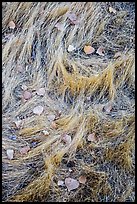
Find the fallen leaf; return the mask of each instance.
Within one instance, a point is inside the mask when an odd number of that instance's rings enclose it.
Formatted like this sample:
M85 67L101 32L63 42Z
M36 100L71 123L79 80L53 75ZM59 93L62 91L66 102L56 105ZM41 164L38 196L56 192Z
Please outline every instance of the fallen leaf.
M114 56L114 58L117 58L122 56L122 53L120 52L116 52Z
M36 93L38 94L36 95L43 96L44 96L45 92L45 89L43 88L39 88L41 89L38 89Z
M8 159L12 160L13 158L14 150L10 149L6 149L8 150L6 151Z
M68 17L72 25L75 25L79 23L77 19L77 17L75 13L69 13L67 17Z
M37 106L33 109L33 113L37 115L41 115L44 109L42 106Z
M85 184L87 179L86 180L86 176L82 175L79 177L79 183Z
M66 144L70 144L71 142L71 136L66 134L62 137L62 141L66 143Z
M100 55L100 56L104 56L104 52L103 54L104 50L104 49L101 45L97 50L96 53Z
M64 29L64 25L60 23L58 23L54 26L60 31L63 31Z
M8 25L11 29L15 29L16 25L15 25L14 21L10 21Z
M13 122L15 123L15 124L17 128L20 128L22 123L22 120L18 120Z
M64 181L60 180L59 180L57 184L59 185L57 186L64 186Z
M74 46L73 45L69 45L68 48L68 52L71 52L75 50Z
M112 109L112 105L108 104L110 105L106 105L104 108L104 109L107 113L111 113L110 112Z
M24 70L22 66L21 65L17 65L16 70L18 71L16 72L23 73Z
M27 100L31 98L32 96L31 92L27 91L24 91L23 96L24 99Z
M29 88L27 86L23 84L21 87L23 91L25 91Z
M86 45L84 47L84 52L87 54L92 54L95 50L92 46Z
M49 134L50 133L46 130L44 130L42 131L45 136L48 136Z
M87 140L88 138L88 141L92 142L96 141L95 134L96 133L91 133L93 134L89 134Z
M27 154L30 149L30 147L28 146L24 147L19 149L21 150L19 150L21 154Z
M65 184L69 192L70 191L76 189L79 187L79 182L75 179L69 177L65 179Z
M53 114L49 115L48 114L47 118L50 122L55 120L56 116Z
M116 14L117 11L113 8L111 7L109 7L109 12L112 13Z
M51 128L56 129L57 129L57 124L54 122L51 123Z

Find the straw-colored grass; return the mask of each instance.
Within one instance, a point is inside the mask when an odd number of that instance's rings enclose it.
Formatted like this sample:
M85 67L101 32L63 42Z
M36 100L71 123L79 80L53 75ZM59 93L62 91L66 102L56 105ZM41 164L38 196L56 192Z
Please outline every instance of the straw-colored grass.
M135 88L135 62L134 3L130 2L117 3L95 2L3 2L2 15L2 84L3 88L2 93L3 125L2 148L3 182L3 201L47 201L45 202L53 201L57 202L64 201L105 202L134 200L134 166L135 110L134 96ZM65 188L60 188L57 184L57 180L63 180L67 177L72 177L77 179L83 173L88 177L85 186L81 185L78 189L69 193ZM105 50L105 56L100 56L95 53L88 55L84 53L83 48L86 44L90 44L97 50L98 46L103 46ZM33 97L25 102L22 99L22 84L27 85L29 90L33 92ZM30 144L34 141L37 141L37 146L31 148L27 155L20 155L19 148ZM67 16L69 12L75 13L78 17L79 23L75 25L71 25ZM44 111L39 117L33 114L33 108L38 105L44 106ZM56 114L61 111L61 115L55 120L56 126L55 128L47 117L50 114ZM69 145L62 144L62 135L67 133L73 138ZM6 149L14 149L14 160L8 160L6 154ZM87 135L94 132L97 140L95 143L87 142ZM41 87L45 87L46 93L42 98L34 93ZM24 122L20 129L15 128L14 121L20 118ZM72 160L76 165L70 173L66 163ZM8 28L8 24L12 19L17 27L13 30ZM54 26L59 22L63 24L64 29L60 31ZM69 45L73 45L77 50L69 53L67 49ZM108 9L110 5L117 10L116 14L110 13ZM16 141L12 141L7 137L14 133L17 137ZM108 113L103 109L108 106L112 106L112 110ZM47 129L49 133L49 136L44 136L41 131ZM122 53L117 57L113 56L118 52Z

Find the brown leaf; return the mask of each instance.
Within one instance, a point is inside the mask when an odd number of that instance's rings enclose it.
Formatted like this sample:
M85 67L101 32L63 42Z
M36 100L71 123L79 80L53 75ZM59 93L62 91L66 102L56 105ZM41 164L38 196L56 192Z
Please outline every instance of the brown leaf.
M87 54L92 54L95 50L92 46L86 45L84 47L84 52Z
M104 49L101 45L97 50L96 53L100 55L100 56L104 56L104 52L103 54L104 50Z
M86 180L86 176L82 175L79 177L79 183L85 184L87 179Z
M36 93L38 94L36 95L43 96L44 96L45 92L45 89L43 88L39 88L41 89L38 89Z
M111 7L109 7L109 12L112 13L116 14L117 11L113 8Z
M69 177L65 179L65 184L69 192L70 191L76 189L79 187L79 182L75 179Z
M41 115L44 109L42 106L37 106L33 109L33 113L37 115Z
M92 142L96 141L95 134L96 133L91 133L93 134L89 134L87 140L88 138L88 141Z
M8 150L6 151L8 159L11 160L13 159L14 150L10 149L6 149Z
M23 96L23 97L25 100L29 100L32 96L31 92L27 91L24 91Z
M11 29L15 29L16 25L15 25L14 21L10 21L8 25Z
M19 149L21 150L19 150L21 154L27 154L30 149L30 147L28 146L24 147Z

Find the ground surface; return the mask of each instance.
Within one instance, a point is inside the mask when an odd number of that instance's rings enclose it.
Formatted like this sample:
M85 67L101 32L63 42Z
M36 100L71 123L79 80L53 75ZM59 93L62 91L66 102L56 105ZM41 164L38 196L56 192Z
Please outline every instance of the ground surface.
M135 201L135 150L134 146L135 128L135 52L135 2L77 2L10 2L3 2L2 16L2 112L3 131L2 136L2 201L42 201L69 202L73 201L98 202ZM80 183L76 189L69 191L66 184L59 186L58 181L70 177L78 181L81 175L87 178L85 184ZM91 55L84 52L85 46L92 46L95 50ZM95 52L101 46L105 50L103 55ZM73 46L74 50L68 51L69 44ZM9 157L7 150L13 150ZM40 97L40 88L45 88L42 92ZM15 29L11 28L15 22ZM38 105L42 107L35 110ZM64 138L69 138L69 143ZM44 134L43 130L49 132ZM9 21L13 21L11 26Z

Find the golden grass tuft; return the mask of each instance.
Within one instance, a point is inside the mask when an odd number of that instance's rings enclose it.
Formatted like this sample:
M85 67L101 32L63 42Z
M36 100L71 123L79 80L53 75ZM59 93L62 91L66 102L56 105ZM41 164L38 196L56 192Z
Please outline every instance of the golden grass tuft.
M134 145L135 141L135 103L134 99L135 87L135 57L134 2L66 2L3 2L2 7L2 97L3 127L2 144L3 186L3 201L14 201L18 202L31 201L44 201L48 202L59 201L110 202L119 200L124 202L127 200L134 201L134 163L135 149ZM66 177L72 177L77 179L82 174L87 175L87 182L85 186L80 185L78 189L69 193L65 188L60 188L57 184L57 180L65 180ZM87 55L82 51L86 44L91 44L97 50L98 46L103 46L105 50L105 56L100 56L94 52L92 55ZM22 99L23 90L21 88L22 84L27 85L33 96L25 102ZM78 24L74 25L70 24L68 17L69 12L76 13L78 20ZM33 108L38 105L45 107L43 113L39 116L33 115ZM65 134L69 134L73 140L69 145L62 143L62 136ZM20 155L19 148L27 145L31 147L29 152L25 155ZM6 150L11 148L14 149L14 160L8 160L6 154ZM55 120L54 124L48 120L47 115L61 113ZM87 135L95 132L96 141L92 143L87 141ZM47 91L43 97L36 95L36 90L42 87ZM67 165L68 161L75 161L75 166L70 174ZM24 121L20 129L15 128L14 121L20 119ZM17 27L13 30L10 30L7 25L12 19ZM110 14L108 9L110 5L117 10L117 14ZM63 30L59 30L54 26L58 23L62 23L64 27ZM67 51L69 45L72 45L77 49L72 52ZM17 136L16 141L10 140L8 136L13 134ZM47 130L50 135L44 136L42 131ZM111 110L107 112L104 109L111 105ZM32 142L37 142L36 147L31 146ZM115 56L118 51L121 54Z

